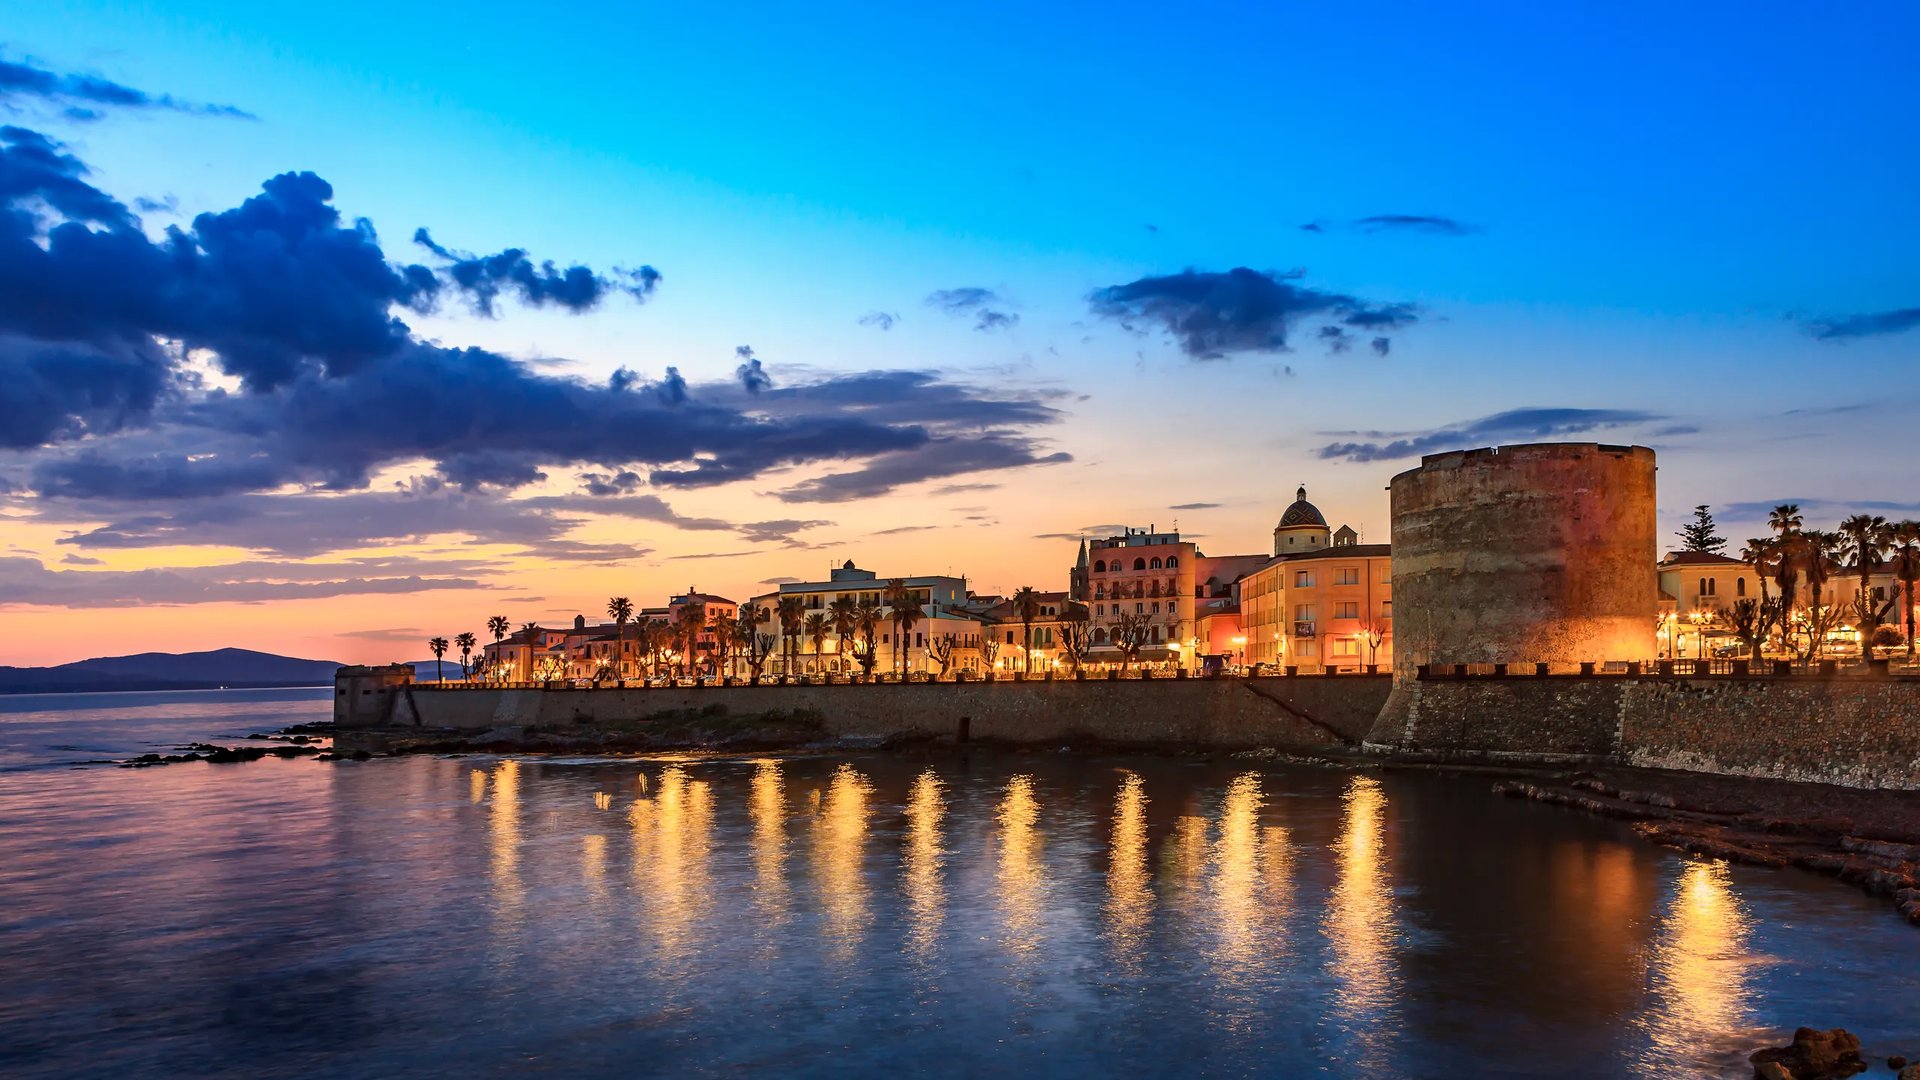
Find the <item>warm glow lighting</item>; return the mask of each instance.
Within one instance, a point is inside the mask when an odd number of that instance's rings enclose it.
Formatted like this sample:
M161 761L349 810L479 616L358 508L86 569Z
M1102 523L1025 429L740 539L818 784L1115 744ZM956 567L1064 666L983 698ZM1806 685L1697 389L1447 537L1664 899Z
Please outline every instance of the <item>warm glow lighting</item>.
M826 918L825 933L834 942L836 955L845 961L856 955L868 920L867 883L862 867L872 788L870 781L850 766L842 764L834 771L814 826L815 861Z
M1138 974L1143 956L1154 900L1147 863L1147 841L1145 808L1148 801L1141 778L1130 772L1123 780L1115 799L1107 880L1108 898L1106 905L1109 937L1122 969L1132 976Z
M1037 827L1039 808L1032 777L1022 773L1010 780L998 811L1001 833L999 874L1000 898L1004 913L1007 949L1014 954L1030 954L1038 948L1044 871L1040 856L1041 835Z
M769 926L777 926L784 922L787 914L787 883L785 872L787 845L785 795L780 762L764 758L755 763L756 770L751 782L750 811L754 829L752 845L757 879L754 898Z
M1334 955L1327 972L1338 981L1334 1002L1335 1010L1344 1020L1363 1031L1362 1044L1368 1054L1378 1054L1385 1048L1380 1038L1397 1027L1390 1014L1396 994L1393 954L1394 899L1388 876L1384 846L1386 796L1377 778L1353 777L1344 796L1345 817L1337 845L1337 878L1322 925ZM1385 1070L1371 1066L1361 1071L1372 1074Z
M923 961L931 957L944 917L945 899L941 865L943 856L941 833L944 805L942 784L932 770L928 768L913 783L906 811L907 826L904 841L904 888L907 896L911 921L908 940L912 953Z
M1702 1038L1729 1038L1751 1027L1751 974L1743 961L1751 931L1748 915L1731 889L1728 868L1724 862L1693 861L1683 869L1663 919L1652 961L1652 982L1659 995L1659 1009L1643 1025L1655 1041L1678 1056L1698 1047Z

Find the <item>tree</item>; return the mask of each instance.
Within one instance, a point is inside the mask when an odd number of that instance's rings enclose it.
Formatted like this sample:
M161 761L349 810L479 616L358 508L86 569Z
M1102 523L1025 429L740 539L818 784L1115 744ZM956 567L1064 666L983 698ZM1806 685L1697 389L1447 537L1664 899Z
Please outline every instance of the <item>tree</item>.
M854 634L858 627L858 604L851 595L841 594L829 605L828 610L834 630L838 638L838 649L841 665L845 664L846 658L852 654L852 643Z
M799 642L804 624L805 608L804 601L797 595L782 596L776 605L776 613L780 626L780 636L783 661L783 674L791 674L795 665L794 657L799 651Z
M1770 615L1767 610L1773 602L1749 597L1736 600L1724 611L1717 614L1718 621L1748 647L1752 661L1758 663L1761 659L1761 649L1766 637Z
M1859 593L1854 605L1862 621L1858 624L1860 653L1863 662L1872 656L1872 633L1884 612L1884 606L1873 604L1871 594L1871 575L1879 566L1891 543L1890 528L1886 519L1878 515L1855 514L1840 522L1838 534L1841 540L1841 548L1860 581Z
M436 658L436 682L444 682L443 672L441 666L443 658L449 647L448 638L437 636L430 639L428 643L430 650Z
M534 668L539 658L535 655L542 641L542 629L537 622L525 622L519 628L518 635L524 638L527 644L526 680L530 682L535 680Z
M1695 506L1693 521L1684 525L1676 534L1682 541L1682 550L1710 554L1720 554L1728 541L1715 533L1716 526L1707 503Z
M870 679L877 664L877 630L883 618L883 607L871 598L862 598L856 607L855 624L859 636L855 646L857 659L865 675Z
M831 622L825 613L817 611L807 614L803 627L805 635L811 642L815 659L814 668L823 670L824 644L831 631Z
M894 578L887 581L882 590L883 601L888 610L888 615L893 627L893 661L896 672L904 672L902 659L904 651L902 647L902 616L907 605L906 596L908 590L904 579Z
M1891 530L1893 573L1903 588L1906 655L1911 662L1915 649L1915 596L1916 582L1920 580L1920 522L1908 520L1894 525Z
M454 644L460 650L462 675L463 682L471 679L469 661L471 654L477 643L475 635L470 632L461 632L454 638Z
M489 618L487 624L487 628L494 638L496 645L495 663L496 669L499 665L499 657L500 645L510 626L508 619L500 614Z
M1819 653L1828 633L1840 617L1842 605L1824 603L1826 585L1840 569L1844 541L1839 534L1815 530L1806 530L1800 533L1799 558L1807 589L1806 617L1807 645L1804 657L1809 662Z
M1060 643L1069 660L1073 673L1077 676L1093 644L1092 625L1085 606L1071 603L1063 611L1059 625Z
M1370 615L1361 622L1359 629L1359 634L1367 643L1369 651L1368 665L1377 665L1377 650L1384 641L1386 631L1375 618Z
M1029 586L1024 586L1017 590L1012 599L1012 605L1023 626L1024 648L1022 658L1022 672L1030 672L1033 644L1032 625L1041 612L1041 603L1038 593Z
M771 643L769 638L759 632L759 625L767 619L766 610L751 603L740 608L735 620L734 635L737 644L749 667L751 676L757 679L761 675Z
M730 666L730 654L735 638L735 619L716 612L709 621L707 628L714 641L717 666L723 677L732 677L733 672Z
M672 624L677 645L681 648L683 675L691 675L701 632L705 629L706 622L703 606L689 601L675 611Z
M1112 627L1111 636L1113 643L1122 654L1123 669L1129 670L1141 650L1150 639L1153 624L1149 616L1130 612L1121 614Z
M608 600L607 613L616 623L616 663L621 666L617 677L624 681L625 651L625 626L633 615L633 605L628 597L613 597Z
M948 675L954 657L955 649L954 635L949 632L931 637L930 636L927 647L928 656L939 666L939 675L942 679Z

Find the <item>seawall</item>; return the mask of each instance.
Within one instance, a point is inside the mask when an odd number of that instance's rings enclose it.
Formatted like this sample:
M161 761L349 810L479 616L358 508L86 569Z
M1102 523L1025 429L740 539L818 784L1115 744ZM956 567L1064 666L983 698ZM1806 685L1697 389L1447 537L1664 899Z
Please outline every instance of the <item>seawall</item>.
M343 727L420 727L472 732L532 727L551 730L646 721L647 717L719 708L732 715L801 711L818 714L826 734L838 737L953 736L965 719L971 738L1044 745L1090 739L1113 745L1181 745L1225 749L1265 747L1308 751L1355 747L1371 727L1389 691L1389 676L1344 675L1331 677L1052 681L601 689L434 688L430 685L353 687L343 679L339 695L363 695L343 718Z
M1395 694L1404 707L1383 716L1366 740L1372 748L1450 756L1588 760L1711 773L1877 788L1920 789L1920 678L1851 676L1781 677L1480 676L1427 678L1402 683Z

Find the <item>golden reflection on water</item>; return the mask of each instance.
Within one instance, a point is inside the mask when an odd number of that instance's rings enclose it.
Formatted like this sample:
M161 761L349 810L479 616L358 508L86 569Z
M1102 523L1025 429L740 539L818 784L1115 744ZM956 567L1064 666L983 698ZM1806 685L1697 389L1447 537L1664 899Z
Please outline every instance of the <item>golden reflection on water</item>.
M606 870L606 857L607 843L605 834L592 833L582 836L582 871L590 899L596 903L604 901L607 895Z
M487 788L488 778L487 771L480 769L472 769L470 773L470 801L475 804L479 804L484 800Z
M711 788L705 781L691 780L683 767L669 764L660 775L657 794L652 800L636 800L629 812L635 858L634 873L649 911L651 927L657 939L656 962L669 966L683 962L693 949L698 919L706 906L709 846L712 821Z
M862 869L872 787L869 779L844 763L835 770L814 822L814 862L820 885L826 932L840 958L850 957L858 951L869 915L867 885Z
M778 925L786 919L788 891L785 869L787 850L785 791L780 762L763 758L755 762L756 769L751 782L750 810L753 826L752 854L756 870L756 901L770 925Z
M495 897L503 911L516 911L524 893L519 874L519 852L521 836L519 816L519 763L506 759L496 766L491 776L492 792L489 820L491 868Z
M1386 859L1384 813L1387 801L1379 781L1371 777L1353 777L1343 797L1344 817L1340 839L1334 846L1337 876L1322 926L1334 953L1330 972L1335 978L1334 1011L1348 1028L1356 1032L1361 1049L1372 1057L1384 1051L1385 1037L1392 1033L1397 990L1393 952L1393 902Z
M1032 952L1040 943L1041 892L1044 882L1044 870L1041 855L1042 836L1037 827L1040 806L1034 794L1034 784L1031 776L1023 774L1010 779L997 813L1001 828L999 879L1001 901L1004 912L1007 948L1016 954Z
M1679 878L1674 895L1665 912L1653 955L1651 977L1659 998L1645 1025L1657 1046L1673 1058L1684 1060L1718 1037L1742 1032L1749 1026L1751 989L1746 957L1752 927L1748 913L1732 891L1726 862L1689 861Z
M1266 913L1258 892L1260 872L1260 836L1258 819L1263 799L1259 775L1249 772L1236 777L1230 784L1221 808L1219 837L1213 848L1213 899L1218 938L1217 959L1225 979L1238 980L1245 978L1256 964Z
M1107 916L1109 935L1120 966L1130 976L1139 976L1154 902L1149 869L1145 810L1148 800L1141 777L1128 772L1115 796L1107 882L1108 887Z
M907 826L904 841L904 885L910 912L909 951L922 960L930 958L944 918L945 896L942 875L942 823L945 811L942 783L929 768L920 774L912 785L906 810Z

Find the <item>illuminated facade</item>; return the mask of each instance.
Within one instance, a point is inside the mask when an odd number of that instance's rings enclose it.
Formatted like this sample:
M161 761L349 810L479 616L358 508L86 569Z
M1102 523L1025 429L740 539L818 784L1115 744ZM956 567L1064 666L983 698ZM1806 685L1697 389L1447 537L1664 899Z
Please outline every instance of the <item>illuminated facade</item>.
M1274 531L1274 557L1239 580L1238 637L1244 637L1244 661L1249 665L1294 666L1311 672L1332 666L1349 669L1392 664L1392 576L1389 544L1359 544L1357 534L1346 526L1331 531L1319 510L1307 501L1303 486Z

